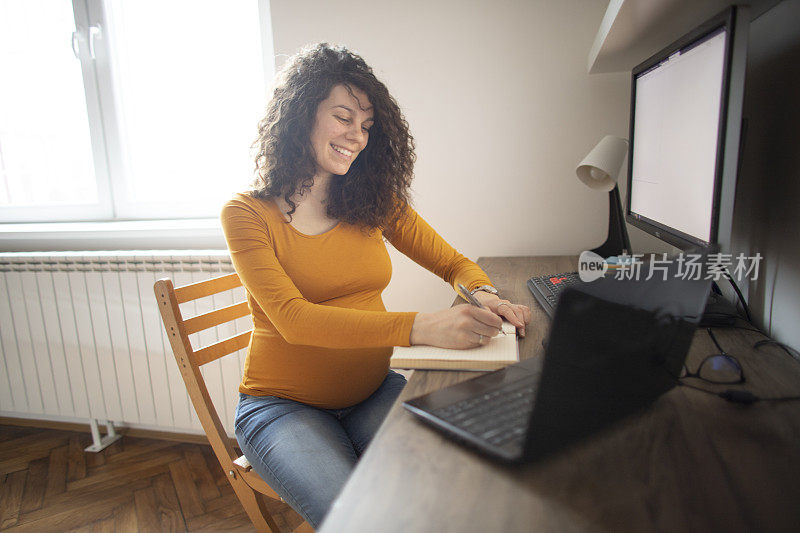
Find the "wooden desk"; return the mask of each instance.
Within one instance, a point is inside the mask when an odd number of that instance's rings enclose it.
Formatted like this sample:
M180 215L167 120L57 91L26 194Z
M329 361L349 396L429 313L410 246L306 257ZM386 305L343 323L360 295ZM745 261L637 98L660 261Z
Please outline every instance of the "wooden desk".
M685 388L676 388L660 398L650 410L542 463L519 466L500 465L448 440L420 423L396 403L323 524L322 533L365 532L656 531L800 531L800 402L762 402L749 406L733 405L720 398ZM762 397L800 394L800 365L777 347L749 348L764 336L751 331L716 329L721 346L741 361L747 382L739 386ZM483 258L478 261L507 298L530 305L533 314L527 337L520 344L521 358L540 357L548 319L525 287L525 280L532 275L575 270L574 257L516 258ZM415 371L402 395L400 401L476 376L471 372ZM691 370L715 349L706 331L698 330L687 361ZM693 380L699 386L721 390L728 388Z

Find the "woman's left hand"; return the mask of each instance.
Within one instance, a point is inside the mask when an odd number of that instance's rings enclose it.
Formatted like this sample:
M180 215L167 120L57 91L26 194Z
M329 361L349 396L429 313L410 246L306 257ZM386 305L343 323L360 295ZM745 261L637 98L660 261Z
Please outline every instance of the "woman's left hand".
M516 327L520 337L525 337L525 325L531 322L531 312L529 307L521 304L515 304L507 300L502 299L495 295L490 294L484 291L477 291L474 295L477 300L484 306L496 314L507 320Z

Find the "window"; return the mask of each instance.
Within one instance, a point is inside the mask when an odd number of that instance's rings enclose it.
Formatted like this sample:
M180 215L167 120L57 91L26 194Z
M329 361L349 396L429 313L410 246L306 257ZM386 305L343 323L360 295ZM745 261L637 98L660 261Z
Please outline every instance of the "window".
M157 219L216 217L225 199L251 182L254 165L249 151L265 106L265 80L273 76L268 0L194 0L6 0L0 3L0 71L5 81L0 86L0 220L5 222Z

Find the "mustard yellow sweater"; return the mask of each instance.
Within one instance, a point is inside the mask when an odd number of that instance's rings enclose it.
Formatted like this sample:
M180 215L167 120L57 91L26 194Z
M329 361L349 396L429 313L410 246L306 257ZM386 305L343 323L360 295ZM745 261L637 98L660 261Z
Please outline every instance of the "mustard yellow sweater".
M374 231L369 236L360 228L342 222L323 234L311 236L303 234L287 223L275 202L238 194L223 207L221 221L234 266L244 284L254 324L240 391L255 396L271 395L290 399L323 408L342 408L363 401L379 387L386 375L393 346L407 346L416 312L386 312L381 296L391 277L391 262L383 240L384 236L397 249L453 286L460 282L470 289L491 282L485 273L474 263L460 254L447 243L410 207L398 227Z

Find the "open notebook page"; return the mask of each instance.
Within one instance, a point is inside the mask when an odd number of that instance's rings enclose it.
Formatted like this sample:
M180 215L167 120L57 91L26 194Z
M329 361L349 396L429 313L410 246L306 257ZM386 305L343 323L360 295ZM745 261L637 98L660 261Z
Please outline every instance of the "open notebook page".
M419 345L408 347L395 347L391 360L391 366L398 368L407 368L477 370L497 369L519 361L516 333L516 328L508 322L503 322L503 330L507 335L499 334L482 346L463 350L442 348L423 345Z

